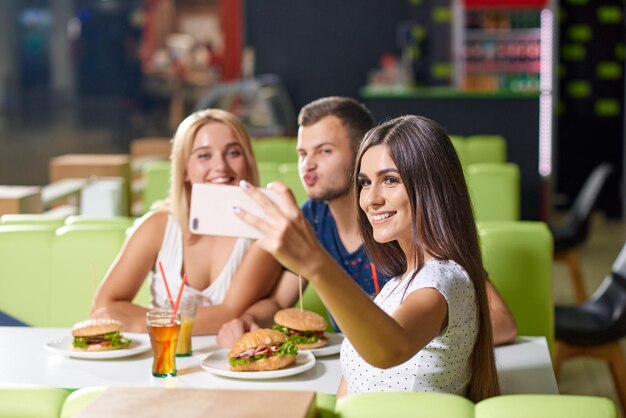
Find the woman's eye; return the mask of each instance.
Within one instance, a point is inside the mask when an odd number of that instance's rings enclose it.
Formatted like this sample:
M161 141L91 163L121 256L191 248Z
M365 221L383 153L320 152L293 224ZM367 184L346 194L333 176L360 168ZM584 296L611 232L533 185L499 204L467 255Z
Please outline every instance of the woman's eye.
M329 149L322 149L321 151L320 149L320 154L325 155L329 155L333 152Z
M389 176L384 179L384 183L388 185L394 185L400 183L399 179L395 177Z
M231 157L238 157L242 155L242 151L237 149L233 149L228 151L227 155Z
M202 152L197 154L197 158L202 159L206 159L210 158L210 154L206 152Z
M358 186L361 188L365 188L371 184L371 181L368 179L359 179L358 182Z

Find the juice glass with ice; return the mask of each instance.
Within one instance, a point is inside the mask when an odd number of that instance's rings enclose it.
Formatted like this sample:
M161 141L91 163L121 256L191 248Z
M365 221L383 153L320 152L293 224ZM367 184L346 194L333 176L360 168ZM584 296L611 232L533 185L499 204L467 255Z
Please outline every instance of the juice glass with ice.
M181 320L181 324L176 353L176 357L184 357L192 355L192 331L196 314L197 300L195 295L190 295L183 293L183 294L179 307L179 311Z
M153 358L152 375L156 377L165 377L176 376L175 354L181 325L179 312L175 313L170 309L166 309L161 308L148 311L146 320L148 332L150 339L153 352Z

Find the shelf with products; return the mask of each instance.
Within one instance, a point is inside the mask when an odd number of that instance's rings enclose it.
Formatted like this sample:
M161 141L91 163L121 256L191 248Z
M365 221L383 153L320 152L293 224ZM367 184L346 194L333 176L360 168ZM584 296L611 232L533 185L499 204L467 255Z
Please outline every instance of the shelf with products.
M551 5L549 1L529 0L525 1L457 0L454 7L455 18L454 33L455 79L456 86L464 90L483 90L492 91L502 89L516 91L539 91L541 84L541 74L545 69L542 64L547 58L542 56L546 50L541 44L553 40L545 38L545 28L542 28L542 12Z

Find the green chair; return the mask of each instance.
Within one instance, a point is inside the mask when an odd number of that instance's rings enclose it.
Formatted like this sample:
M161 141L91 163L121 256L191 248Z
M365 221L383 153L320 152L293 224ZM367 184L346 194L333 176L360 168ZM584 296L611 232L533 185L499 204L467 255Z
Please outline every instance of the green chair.
M142 165L143 191L143 212L145 213L149 211L153 203L167 198L169 192L170 172L171 165L169 161L150 161Z
M475 215L478 221L514 221L520 219L520 172L518 166L513 163L481 163L468 165L465 170L468 188L470 192Z
M611 400L601 397L573 395L557 395L526 394L522 395L510 395L494 397L480 402L475 406L475 418L525 418L529 417L538 418L553 418L557 417L570 418L617 418L616 406Z
M279 180L286 184L291 190L294 195L298 204L301 205L306 201L308 197L303 186L299 176L299 171L297 163L284 163L279 165L279 172L280 176Z
M466 164L466 151L465 147L466 141L465 137L458 135L448 135L455 149L461 163L464 167Z
M329 319L328 313L326 308L313 286L309 284L306 287L303 292L302 299L304 309L315 312L322 316L326 320L327 324L326 332L335 332L335 331ZM300 307L299 301L297 301L295 307Z
M442 393L394 392L368 392L344 397L337 400L335 411L339 418L379 418L383 417L404 418L474 418L474 404L464 397Z
M49 315L49 326L58 327L70 327L75 323L88 317L90 313L92 301L98 286L122 247L125 239L125 226L75 224L65 226L56 230L52 251L52 285L50 290L49 297L54 306Z
M6 386L0 387L0 418L58 418L64 403L69 393L64 389L51 387L26 385L24 386Z
M255 156L257 162L273 162L278 163L293 162L297 162L298 158L296 150L296 141L294 138L284 137L276 137L274 138L256 138L252 140L252 146Z
M334 418L337 416L335 413L336 398L334 394L318 393L316 395L315 401L317 413L317 418Z
M266 187L268 183L278 180L280 181L281 174L279 168L281 163L271 162L258 162L259 179L260 187Z
M54 226L32 225L0 225L0 310L21 322L34 326L47 326L50 308L50 300L52 269L52 249L55 230Z
M554 335L554 313L552 271L552 257L553 249L552 236L546 224L541 222L518 221L516 222L480 222L478 228L485 269L515 318L519 335L546 337L551 353L553 353Z
M30 214L5 214L0 217L0 225L38 225L51 226L57 228L63 226L65 219L65 215Z
M89 387L85 388L79 389L68 395L60 412L59 418L74 418L83 411L86 407L103 393L108 388L104 387Z
M129 228L133 225L135 218L122 216L108 217L104 218L96 217L92 217L77 215L72 215L67 217L65 221L65 225L97 225L118 227Z
M465 145L465 165L480 163L502 163L507 161L507 150L506 141L504 137L500 135L474 135L466 137Z

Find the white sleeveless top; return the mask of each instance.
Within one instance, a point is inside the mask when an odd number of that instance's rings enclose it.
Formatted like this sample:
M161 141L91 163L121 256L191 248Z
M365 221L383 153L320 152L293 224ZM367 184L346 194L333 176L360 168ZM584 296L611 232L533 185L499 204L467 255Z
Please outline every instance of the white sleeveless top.
M447 328L405 363L386 369L377 368L367 363L357 352L347 338L342 344L340 357L342 372L347 384L347 394L354 394L364 392L402 391L425 392L445 392L463 396L471 378L470 359L478 331L476 298L473 283L463 268L453 261L430 259L406 289L400 277L395 277L386 284L374 301L382 310L391 315L407 295L421 288L433 288L439 291L447 301L448 309L448 324Z
M170 212L161 248L158 254L157 261L151 272L151 282L150 286L152 306L163 306L167 296L163 279L158 264L158 260L162 263L172 296L175 300L182 283L182 278L181 274L183 262L183 242L182 231L175 217ZM204 290L198 290L186 285L184 292L187 295L197 296L198 306L217 305L223 303L226 294L231 284L233 278L247 251L253 242L249 239L239 238L236 243L230 256L219 276Z

